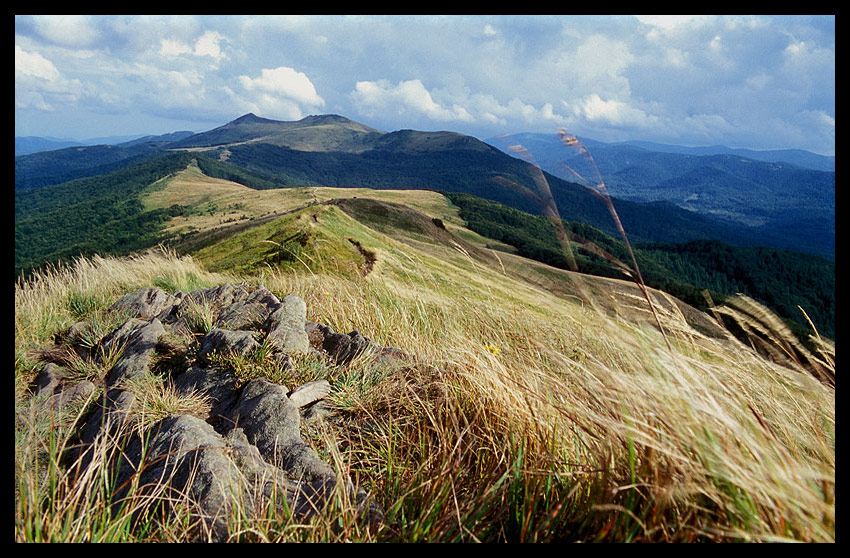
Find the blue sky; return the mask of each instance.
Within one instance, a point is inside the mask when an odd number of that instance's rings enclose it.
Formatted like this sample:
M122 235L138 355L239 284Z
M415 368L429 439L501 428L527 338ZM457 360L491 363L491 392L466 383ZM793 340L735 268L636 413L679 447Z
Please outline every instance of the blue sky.
M399 129L452 130L483 138L525 131L554 132L563 127L574 134L604 141L643 140L690 145L722 145L760 149L799 148L833 156L835 140L835 16L426 16L21 16L15 16L15 134L81 139L113 135L160 134L178 130L205 131L250 112L275 120L296 120L310 114L336 113L388 132Z

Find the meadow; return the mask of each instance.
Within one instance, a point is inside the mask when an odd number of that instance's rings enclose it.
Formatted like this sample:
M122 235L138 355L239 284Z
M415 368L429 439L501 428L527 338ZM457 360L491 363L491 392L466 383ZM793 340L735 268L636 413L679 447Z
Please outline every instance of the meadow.
M362 525L342 497L333 512L306 522L275 514L233 518L234 541L283 542L548 542L835 541L835 390L798 366L774 363L730 336L705 335L690 325L679 306L651 289L657 323L639 290L625 281L589 278L529 262L511 254L469 248L365 227L334 207L303 225L357 240L377 257L369 273L305 252L300 260L281 266L257 265L238 274L216 265L212 253L185 257L164 249L122 257L84 257L64 266L45 268L15 285L15 540L21 542L182 542L192 530L191 502L176 502L185 513L151 515L141 529L130 530L128 516L108 506L109 483L103 478L73 478L61 458L96 394L65 414L46 414L28 397L27 388L40 367L39 356L53 347L72 324L86 319L105 334L114 326L106 309L123 294L149 285L172 292L239 281L265 286L280 297L293 292L306 301L309 319L346 331L357 329L378 342L416 355L419 365L396 370L375 369L362 360L340 368L305 360L292 373L306 381L323 376L331 382L335 414L317 431L307 432L316 451L344 477L354 479L384 508L386 522L373 530ZM174 399L166 378L148 388L159 417L192 408L197 402ZM834 347L824 342L822 354L809 355L834 375ZM133 501L128 509L151 504Z

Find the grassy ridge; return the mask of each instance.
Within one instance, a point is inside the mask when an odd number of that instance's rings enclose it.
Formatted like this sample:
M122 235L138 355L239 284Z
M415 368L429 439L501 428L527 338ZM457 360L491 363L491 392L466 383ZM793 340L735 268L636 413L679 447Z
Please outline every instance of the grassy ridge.
M714 241L692 241L687 243L639 244L635 251L642 275L647 285L667 292L703 311L709 309L704 293L707 289L714 304L721 304L727 297L742 293L759 300L777 312L802 339L807 339L811 329L797 306L802 307L815 324L821 334L832 339L834 335L835 311L835 264L831 261L810 255L760 247L737 247ZM461 216L472 230L515 247L520 255L566 269L567 261L552 224L545 218L524 213L504 205L467 195L447 192L446 197L459 206ZM572 237L591 241L622 262L628 262L626 250L621 242L589 226L577 223L564 223L565 228ZM622 273L606 259L583 250L578 250L576 255L580 270L585 273L602 276L623 277Z

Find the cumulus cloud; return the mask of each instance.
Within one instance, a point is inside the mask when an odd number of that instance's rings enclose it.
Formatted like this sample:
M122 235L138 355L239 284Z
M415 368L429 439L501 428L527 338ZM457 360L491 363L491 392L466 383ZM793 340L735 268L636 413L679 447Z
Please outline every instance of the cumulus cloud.
M58 106L74 104L80 97L82 89L81 81L74 79L66 79L57 68L54 63L38 53L27 51L15 44L15 103L17 108L31 108L41 111L54 111Z
M642 23L667 30L676 28L686 24L703 21L710 16L702 15L637 15L636 18Z
M36 52L31 53L25 51L19 46L15 44L15 68L16 74L31 76L49 81L58 79L61 75L54 64Z
M101 34L98 28L98 20L92 16L78 15L38 15L33 17L33 24L38 34L44 39L55 44L72 47L80 47L92 45L100 38Z
M431 94L418 79L401 81L396 85L392 85L388 80L370 81L358 81L352 94L355 103L365 114L373 114L384 111L391 111L401 115L408 113L418 114L437 121L450 121L473 122L473 118L466 108L457 104L445 107L435 102Z
M165 38L160 39L160 48L159 53L164 56L169 57L180 56L186 54L192 55L200 57L206 56L210 57L215 61L219 61L226 57L219 44L227 39L220 33L213 31L207 31L196 39L193 45L175 39Z
M604 123L619 127L649 127L658 123L658 119L648 115L642 110L616 99L604 100L598 94L594 93L581 100L573 110L574 114L583 118L592 123Z
M325 101L317 92L313 84L307 75L292 68L281 66L271 69L265 68L261 70L260 75L254 78L244 75L239 75L238 80L246 94L245 101L262 114L272 115L288 119L298 119L304 116L305 111L315 110L325 105Z
M272 69L262 69L259 77L253 78L243 75L239 77L239 81L247 91L258 91L264 94L280 95L301 103L314 106L322 106L325 102L317 93L314 86L306 74L297 71L289 67L279 67Z

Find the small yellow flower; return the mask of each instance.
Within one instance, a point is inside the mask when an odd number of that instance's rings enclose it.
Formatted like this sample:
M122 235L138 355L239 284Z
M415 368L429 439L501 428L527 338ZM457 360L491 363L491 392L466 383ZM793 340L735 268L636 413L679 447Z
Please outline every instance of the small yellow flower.
M487 350L493 354L498 355L501 351L500 347L498 345L491 342L487 344Z

